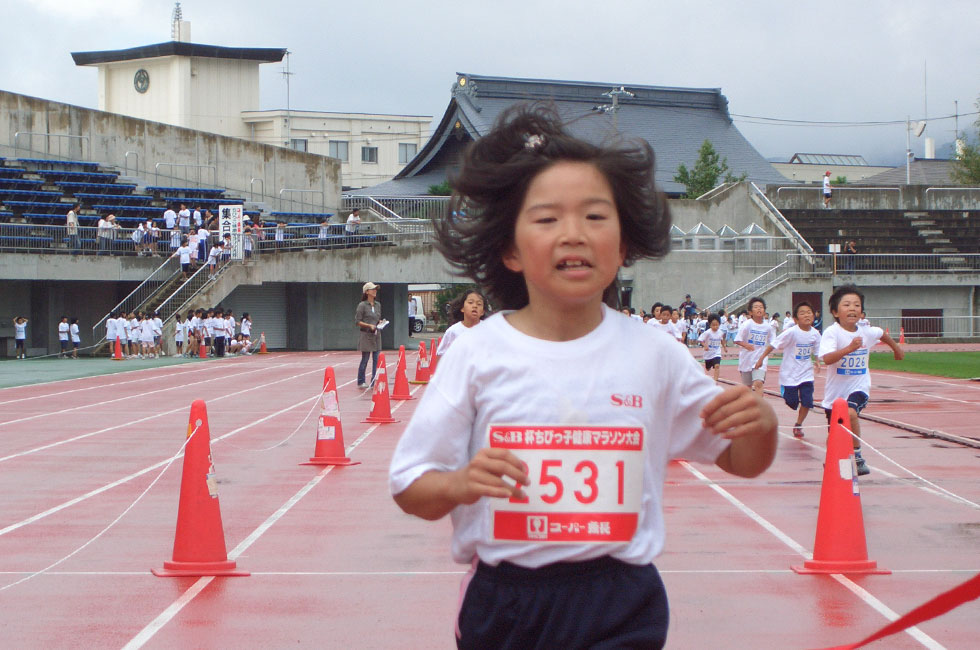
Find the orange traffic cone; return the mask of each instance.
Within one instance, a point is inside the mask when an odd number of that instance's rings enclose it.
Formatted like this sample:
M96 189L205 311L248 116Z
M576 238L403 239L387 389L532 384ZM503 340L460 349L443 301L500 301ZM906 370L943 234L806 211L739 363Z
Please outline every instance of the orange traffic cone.
M904 327L900 327L900 331L899 344L905 344L906 342L905 340Z
M260 348L258 354L268 354L268 349L267 351L265 336L263 331L260 336Z
M796 573L804 574L890 574L889 570L877 568L877 562L868 559L863 517L858 486L858 480L851 437L842 426L848 417L848 408L844 399L838 399L834 402L831 416L813 556L812 560L805 561L803 566L791 566Z
M333 367L327 367L325 371L323 391L320 396L321 406L318 422L314 456L300 465L354 465L361 464L345 456L346 450L343 437L335 375Z
M419 344L417 364L416 366L415 377L410 383L415 384L427 384L430 377L428 358L426 352L426 346L424 341L420 341Z
M391 417L391 412L386 367L384 354L382 352L379 357L377 373L375 377L374 388L372 396L373 407L371 412L363 422L378 423L392 423L398 421Z
M207 347L204 338L201 338L200 342L199 351L199 358L203 359L207 359Z
M402 344L399 349L399 353L394 386L391 396L392 399L399 400L409 400L414 399L409 390L409 383L407 379L407 368L405 348Z
M117 335L114 346L114 353L112 359L114 361L120 361L124 360L122 353L120 339Z
M228 560L223 532L218 496L215 470L211 461L210 438L206 406L204 400L196 400L191 405L188 429L188 440L185 446L180 496L172 562L164 562L163 569L153 569L152 574L161 577L198 576L248 576L248 572L236 569L236 562Z
M439 337L433 344L430 357L429 370L430 380L435 373L440 357L437 353L438 349L441 344L441 337Z

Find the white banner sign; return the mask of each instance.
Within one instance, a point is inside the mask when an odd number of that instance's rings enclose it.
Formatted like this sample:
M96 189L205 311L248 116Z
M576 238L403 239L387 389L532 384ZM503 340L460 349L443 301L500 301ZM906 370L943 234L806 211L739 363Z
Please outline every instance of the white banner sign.
M236 205L221 205L218 209L218 239L227 242L224 235L229 233L231 242L231 260L244 260L243 222L244 218L244 208L242 204Z

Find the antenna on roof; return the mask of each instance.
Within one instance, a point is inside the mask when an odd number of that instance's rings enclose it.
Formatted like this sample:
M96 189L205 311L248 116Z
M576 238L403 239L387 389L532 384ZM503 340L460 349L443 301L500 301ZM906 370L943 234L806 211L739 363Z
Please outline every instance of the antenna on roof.
M618 102L619 96L635 97L635 94L630 91L626 90L624 86L622 86L600 94L604 97L609 97L612 101L612 105L598 105L593 107L593 110L602 113L611 112L613 117L614 130L618 132L618 111L620 107Z
M173 10L171 23L172 39L174 41L180 40L180 23L182 19L182 12L180 2L177 1Z

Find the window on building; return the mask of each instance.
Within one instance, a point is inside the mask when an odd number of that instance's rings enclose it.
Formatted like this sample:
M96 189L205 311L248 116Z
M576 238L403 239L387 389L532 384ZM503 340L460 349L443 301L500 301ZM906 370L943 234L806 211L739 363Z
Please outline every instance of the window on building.
M374 146L361 146L361 159L363 163L378 163L378 147Z
M336 158L343 162L348 162L349 160L348 141L329 141L329 148L328 155L331 157Z
M290 139L290 148L298 151L307 152L308 150L308 139Z
M413 143L399 143L398 156L398 164L406 164L414 158L417 152L417 144Z

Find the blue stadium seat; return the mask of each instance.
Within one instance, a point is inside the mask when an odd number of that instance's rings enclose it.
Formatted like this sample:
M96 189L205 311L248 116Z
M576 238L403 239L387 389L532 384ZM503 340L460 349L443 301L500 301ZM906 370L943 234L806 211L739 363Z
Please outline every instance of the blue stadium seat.
M78 201L88 204L112 202L113 204L124 205L149 205L153 200L151 196L135 194L123 195L77 192L73 195ZM160 209L161 214L164 209Z
M40 190L44 181L17 178L11 177L0 177L0 189L21 190Z
M93 172L66 170L54 170L42 169L35 172L48 182L55 183L93 183L102 184L115 183L118 177L116 173Z
M44 202L4 200L3 203L4 207L17 213L33 213L47 215L55 215L66 216L71 207L69 204L57 202Z
M0 189L0 201L6 203L8 199L15 201L50 202L59 202L63 195L59 191L26 190ZM71 207L70 204L65 210Z
M98 193L116 195L129 194L135 189L136 185L127 184L105 183L79 182L68 182L60 181L56 184L64 192L75 194L81 192ZM153 197L147 197L149 200Z

